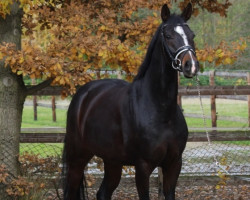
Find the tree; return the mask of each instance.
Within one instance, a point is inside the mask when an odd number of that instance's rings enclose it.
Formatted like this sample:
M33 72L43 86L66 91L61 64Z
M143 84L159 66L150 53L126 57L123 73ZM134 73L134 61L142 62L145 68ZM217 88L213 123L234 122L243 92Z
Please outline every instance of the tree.
M0 63L0 159L1 164L5 164L15 176L18 172L18 168L17 155L19 152L19 136L20 130L23 105L25 99L25 95L26 89L22 77L16 74L12 73L11 68L7 67L4 67L4 62L3 59ZM19 7L18 3L14 2L10 8L10 13L4 18L6 19L0 18L0 42L14 43L16 49L20 50L21 46L21 22L22 12Z
M0 57L1 61L0 67L0 163L9 164L8 168L16 175L18 174L17 157L19 150L19 136L21 124L21 119L24 101L28 93L33 93L49 85L60 85L64 87L63 96L74 93L77 85L82 85L96 76L88 69L95 70L105 66L114 69L121 69L126 72L127 79L131 79L131 75L135 74L145 53L146 48L152 35L161 22L158 10L166 2L165 0L149 1L139 0L135 1L129 0L101 0L97 1L91 0L74 1L64 0L2 0L0 4L0 40L1 46ZM200 8L226 16L226 11L231 4L228 0L222 1L192 0L195 15L199 14ZM27 89L24 83L24 77L40 80L40 84ZM183 8L190 0L179 1L178 7ZM221 55L218 48L214 53ZM203 59L203 53L197 54ZM23 38L21 51L21 34ZM168 0L167 3L177 2Z
M101 69L104 65L114 69L121 68L126 72L127 79L131 79L131 74L135 74L145 53L146 47L156 28L161 22L157 11L165 2L164 0L152 1L131 1L127 0L119 1L110 0L106 1L67 1L63 4L60 0L48 1L40 0L40 5L29 0L23 0L22 6L24 11L23 24L23 30L26 38L23 42L23 46L22 51L16 52L12 45L7 45L2 51L2 56L9 55L4 62L10 65L14 73L32 78L39 78L43 80L49 79L53 79L53 84L57 84L65 86L64 97L67 93L74 94L76 85L81 85L93 78L93 74L87 73L89 69ZM223 4L216 1L200 0L192 0L194 7L194 14L198 15L199 11L199 7L207 9L210 12L214 12L218 13L222 16L226 16L226 11L231 4L226 0ZM230 53L224 53L215 61L218 63L226 60L229 61ZM200 51L198 54L200 59L211 61L212 57ZM179 7L182 8L190 1L186 0L179 3ZM216 50L212 49L210 52L217 52ZM43 39L38 40L41 34Z

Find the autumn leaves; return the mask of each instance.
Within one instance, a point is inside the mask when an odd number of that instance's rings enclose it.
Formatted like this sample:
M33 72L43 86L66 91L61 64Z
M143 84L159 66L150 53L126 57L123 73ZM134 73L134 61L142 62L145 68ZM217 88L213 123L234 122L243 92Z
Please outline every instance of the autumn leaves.
M127 79L131 80L136 73L145 55L147 47L157 27L160 25L161 21L157 11L166 1L162 0L154 1L146 1L142 0L132 1L127 0L83 1L73 1L69 4L64 4L59 0L52 0L48 1L42 0L33 1L29 0L20 0L20 6L24 9L24 14L22 19L23 25L22 50L18 52L12 44L8 44L0 47L0 60L5 57L6 65L10 66L13 72L19 75L27 76L33 79L53 79L53 85L63 85L67 90L65 94L74 94L76 85L82 85L97 76L93 71L101 69L118 69L124 71ZM232 64L240 53L246 48L246 42L242 39L232 45L223 42L215 48L207 47L196 52L199 60L205 62L213 62L217 65L222 64ZM198 15L199 7L205 8L210 12L220 13L221 16L225 16L227 8L231 5L227 0L223 3L213 2L206 0L192 0L194 7L193 12ZM0 1L0 16L4 18L8 14L12 0ZM178 1L180 8L184 7L190 0Z

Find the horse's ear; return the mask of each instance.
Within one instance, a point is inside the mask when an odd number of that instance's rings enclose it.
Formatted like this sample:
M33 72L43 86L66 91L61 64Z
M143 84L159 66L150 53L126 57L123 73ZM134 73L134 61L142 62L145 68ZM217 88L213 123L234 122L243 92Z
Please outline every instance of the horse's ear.
M170 11L167 5L168 4L164 4L162 7L161 12L161 17L163 22L166 22L170 16Z
M192 10L193 12L192 8L192 4L190 3L188 3L187 7L184 9L181 15L184 20L187 21L189 20L192 14Z

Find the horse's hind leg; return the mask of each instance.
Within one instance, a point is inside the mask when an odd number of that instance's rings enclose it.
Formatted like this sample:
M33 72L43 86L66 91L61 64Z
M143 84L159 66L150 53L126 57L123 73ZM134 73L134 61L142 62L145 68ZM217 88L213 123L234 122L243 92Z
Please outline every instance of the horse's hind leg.
M84 188L81 188L82 183L84 175L84 169L87 164L89 161L93 156L92 154L88 154L90 155L85 155L84 157L72 159L68 161L67 171L65 184L64 193L64 200L78 200L85 199L84 194Z
M104 178L97 194L97 200L111 200L111 197L114 191L117 187L119 184L121 178L122 166L122 165L114 163L104 161Z
M163 190L165 198L165 200L175 200L175 190L178 178L181 170L182 163L182 159L181 157L177 158L179 157L176 158L170 162L167 163L162 166L163 178Z

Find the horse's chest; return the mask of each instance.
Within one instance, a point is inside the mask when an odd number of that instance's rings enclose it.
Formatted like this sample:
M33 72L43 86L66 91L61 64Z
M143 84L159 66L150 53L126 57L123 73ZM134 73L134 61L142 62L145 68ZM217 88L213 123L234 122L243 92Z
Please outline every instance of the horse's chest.
M136 148L138 153L138 157L140 157L146 160L150 160L153 162L158 162L164 159L164 158L169 150L170 151L169 147L171 146L176 147L172 144L177 144L177 139L174 134L174 131L170 129L164 129L166 130L158 131L147 130L144 134L139 136L136 140L135 144L135 148Z

